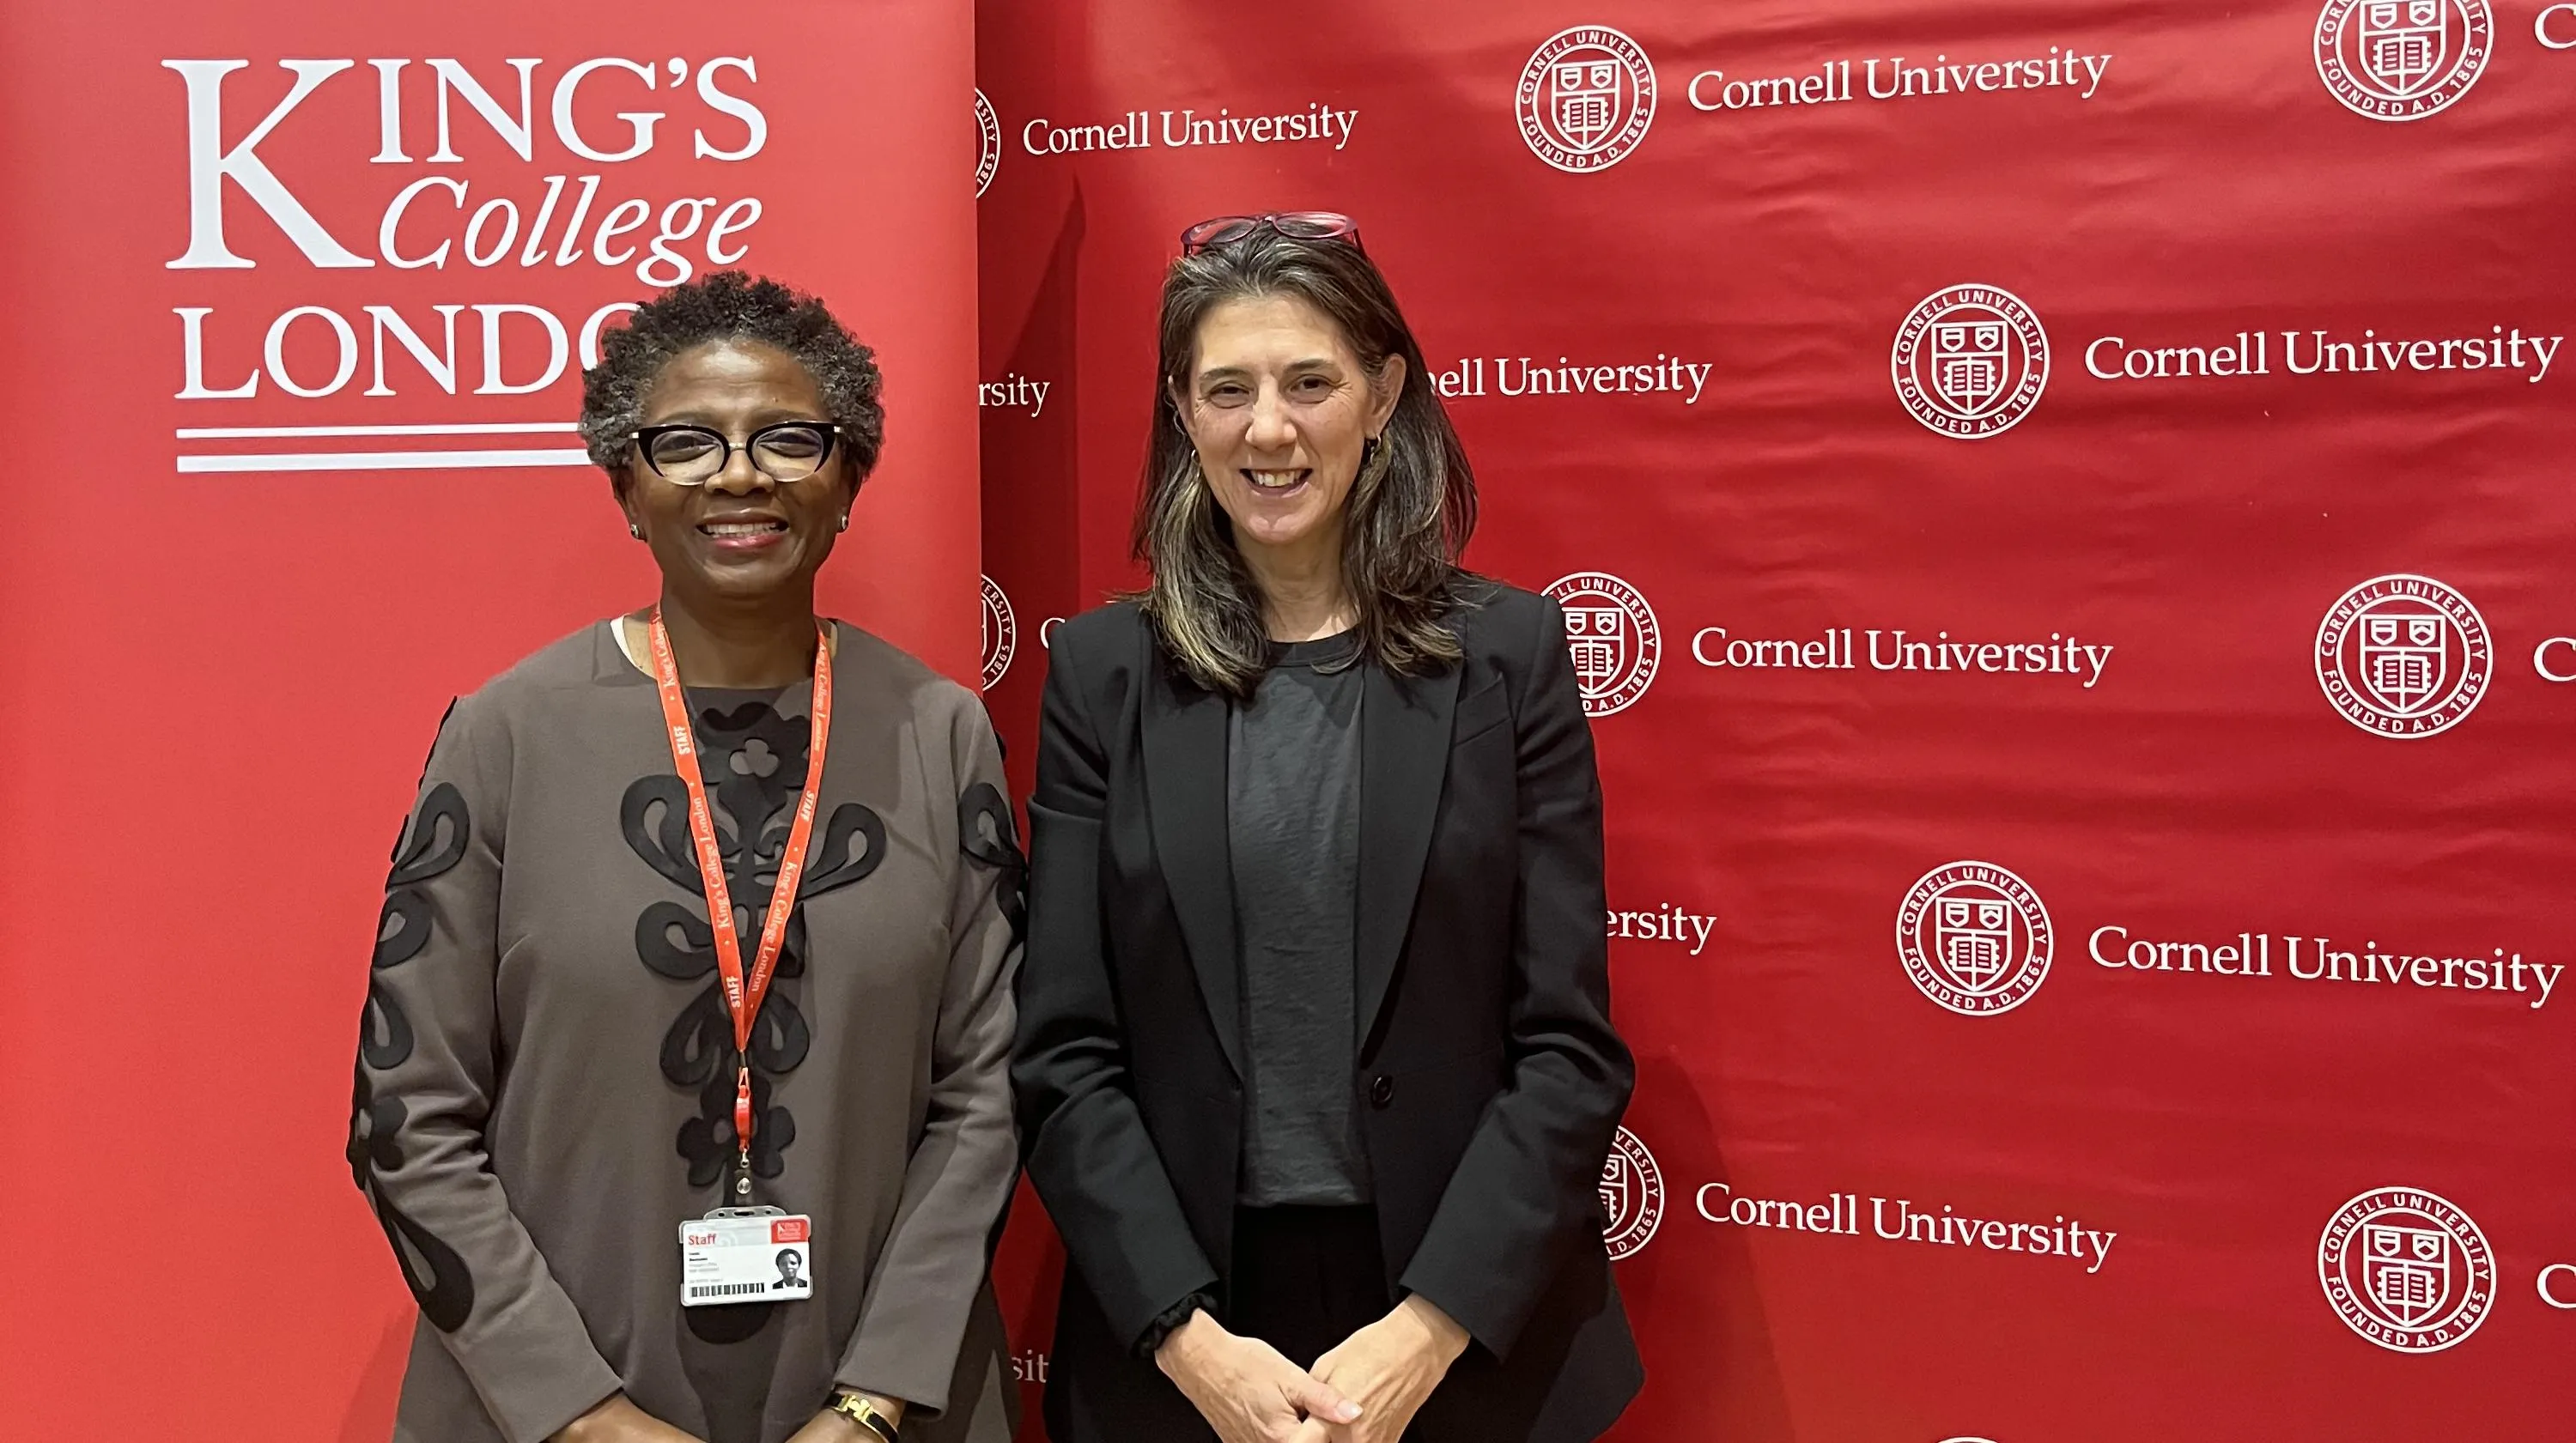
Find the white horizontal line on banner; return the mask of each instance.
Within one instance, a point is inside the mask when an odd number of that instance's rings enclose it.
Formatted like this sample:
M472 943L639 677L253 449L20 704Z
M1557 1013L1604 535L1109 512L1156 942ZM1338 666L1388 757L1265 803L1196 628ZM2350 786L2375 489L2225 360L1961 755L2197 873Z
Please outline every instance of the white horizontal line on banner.
M576 449L481 450L203 455L184 455L176 458L179 473L466 469L591 465L587 451Z
M217 439L446 435L558 434L576 432L577 424L566 422L536 423L483 423L179 428L175 436L180 440Z

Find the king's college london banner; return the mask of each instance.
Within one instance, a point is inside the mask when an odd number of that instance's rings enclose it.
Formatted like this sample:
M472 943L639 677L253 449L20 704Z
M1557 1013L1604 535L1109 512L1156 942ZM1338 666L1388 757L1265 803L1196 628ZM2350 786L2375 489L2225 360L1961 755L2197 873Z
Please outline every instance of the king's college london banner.
M574 435L582 371L618 314L664 286L734 265L818 291L881 356L887 443L824 585L827 606L971 680L977 551L970 14L946 2L307 5L106 0L6 8L5 37L8 473L0 539L0 947L0 1136L15 1213L0 1259L0 1437L90 1439L146 1428L243 1443L373 1443L384 1438L417 1311L345 1161L351 1055L391 841L447 702L548 640L653 599L655 574Z

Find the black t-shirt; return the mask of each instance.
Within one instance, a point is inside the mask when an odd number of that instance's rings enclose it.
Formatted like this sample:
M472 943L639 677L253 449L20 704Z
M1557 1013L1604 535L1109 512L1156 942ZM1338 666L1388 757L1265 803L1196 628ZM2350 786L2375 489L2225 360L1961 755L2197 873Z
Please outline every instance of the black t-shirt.
M1252 1206L1360 1204L1372 1198L1367 1165L1357 1132L1355 1105L1355 913L1361 774L1359 722L1365 663L1355 663L1357 633L1273 647L1273 664L1250 699L1230 708L1228 759L1228 837L1239 935L1249 1073L1239 1201Z

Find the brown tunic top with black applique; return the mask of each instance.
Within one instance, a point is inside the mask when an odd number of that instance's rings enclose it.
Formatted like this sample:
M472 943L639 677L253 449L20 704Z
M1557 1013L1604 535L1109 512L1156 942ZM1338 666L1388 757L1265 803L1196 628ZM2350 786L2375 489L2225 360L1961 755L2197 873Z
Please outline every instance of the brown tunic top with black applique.
M733 1197L735 1054L685 814L654 688L603 622L542 650L456 704L441 728L393 862L360 1037L350 1158L421 1307L394 1437L424 1443L536 1443L615 1391L708 1443L779 1443L812 1418L836 1383L906 1400L906 1438L1005 1440L1013 1388L985 1277L989 1239L1017 1174L1007 1075L1022 870L995 735L976 696L868 633L837 623L833 730L808 868L751 1048L755 1119L751 1202L813 1215L810 1301L681 1307L677 1227ZM758 935L805 772L810 682L771 693L691 691L690 706L746 951Z

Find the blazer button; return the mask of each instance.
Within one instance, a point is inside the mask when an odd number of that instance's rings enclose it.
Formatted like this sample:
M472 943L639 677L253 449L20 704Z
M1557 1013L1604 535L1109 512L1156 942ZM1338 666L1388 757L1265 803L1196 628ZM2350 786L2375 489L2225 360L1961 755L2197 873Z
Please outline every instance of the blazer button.
M1375 1108L1384 1109L1391 1105L1395 1090L1393 1077L1383 1074L1375 1077L1370 1086L1368 1095L1371 1103Z

